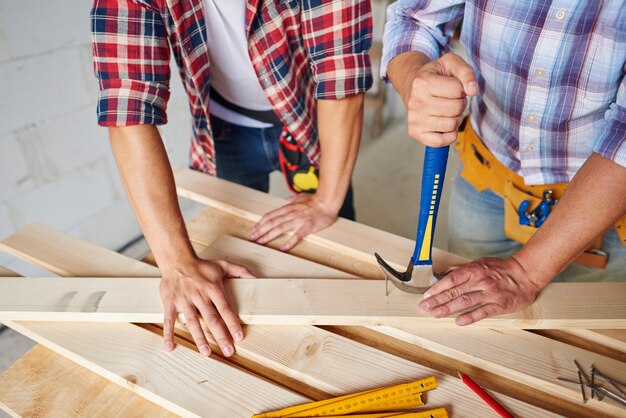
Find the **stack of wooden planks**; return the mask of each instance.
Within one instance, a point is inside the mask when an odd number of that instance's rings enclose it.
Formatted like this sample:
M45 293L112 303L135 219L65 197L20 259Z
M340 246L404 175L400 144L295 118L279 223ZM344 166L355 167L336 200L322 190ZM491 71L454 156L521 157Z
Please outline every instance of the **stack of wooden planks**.
M493 416L493 412L456 378L456 369L473 377L516 416L624 416L626 409L609 400L592 400L582 405L579 387L556 381L557 376L576 378L574 359L586 367L592 364L614 377L626 376L626 331L600 328L626 328L626 288L580 285L557 291L519 317L504 318L488 326L462 328L425 326L430 320L420 317L405 304L401 317L388 315L381 305L371 312L362 309L359 321L338 320L326 326L313 326L322 309L335 309L329 317L341 317L353 305L348 296L361 292L384 301L383 282L361 280L383 278L371 254L380 250L400 267L412 249L411 241L342 219L329 229L304 241L288 254L244 241L249 229L263 213L284 203L279 199L186 170L176 171L179 194L207 203L208 209L187 224L196 251L204 258L225 258L249 266L257 276L275 278L254 286L255 291L271 286L275 301L260 312L257 304L245 306L246 337L237 347L236 356L221 359L217 345L210 342L217 355L205 359L197 351L183 325L178 326L176 351L163 353L159 324L64 322L25 321L5 320L6 324L41 343L0 376L0 406L14 416L246 416L291 405L436 375L440 388L427 396L427 408L446 407L452 416ZM2 241L0 248L64 277L119 278L152 282L160 275L157 268L35 224ZM347 284L327 301L323 292L300 307L288 304L295 293L300 294L307 276L332 286ZM4 298L0 304L13 302L15 312L32 312L43 307L46 316L73 306L70 300L64 305L39 303L27 309L14 298ZM438 251L434 257L438 267L464 261L457 257ZM89 295L77 305L74 314L97 315L105 300L89 312L84 312ZM0 281L3 290L30 280L13 278ZM260 316L291 325L265 325L270 320L255 321ZM50 283L65 283L69 279L51 278ZM374 312L377 318L374 322L364 320ZM392 292L401 302L406 295ZM41 294L53 296L54 287ZM111 284L114 279L95 279Z

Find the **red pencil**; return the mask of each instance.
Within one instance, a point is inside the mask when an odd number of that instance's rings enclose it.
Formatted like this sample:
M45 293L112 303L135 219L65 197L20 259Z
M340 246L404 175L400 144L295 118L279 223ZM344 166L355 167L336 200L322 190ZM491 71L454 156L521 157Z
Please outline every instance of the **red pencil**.
M476 383L468 376L461 373L457 371L458 375L462 381L464 383L474 392L482 399L495 411L503 418L515 418L507 411L493 398L487 393Z

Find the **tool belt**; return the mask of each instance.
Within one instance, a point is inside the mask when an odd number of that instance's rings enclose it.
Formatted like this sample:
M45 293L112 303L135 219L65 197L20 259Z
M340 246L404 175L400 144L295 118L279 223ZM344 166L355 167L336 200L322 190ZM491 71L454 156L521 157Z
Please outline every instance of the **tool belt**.
M288 186L294 193L315 193L319 185L319 173L318 168L311 163L304 149L289 133L286 129L283 129L279 142L279 160L280 166ZM276 126L282 125L281 121L273 110L263 111L258 111L245 108L235 104L229 101L225 98L213 87L210 91L210 98L224 107L230 110L253 119Z
M455 148L459 153L464 166L460 175L480 192L488 189L502 197L504 201L504 230L507 237L523 244L527 242L543 223L549 214L552 208L564 194L569 184L565 183L542 185L526 185L523 178L502 164L487 148L475 132L466 118L461 126ZM609 256L601 250L602 236L600 236L585 253L581 254L575 261L580 264L601 269L605 268ZM626 241L626 214L614 225L623 246Z

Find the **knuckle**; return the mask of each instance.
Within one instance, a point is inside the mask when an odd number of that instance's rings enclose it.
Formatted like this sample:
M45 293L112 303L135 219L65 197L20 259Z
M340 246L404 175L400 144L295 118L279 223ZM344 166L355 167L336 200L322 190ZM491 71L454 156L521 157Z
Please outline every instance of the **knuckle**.
M446 291L446 299L449 301L456 299L458 296L459 298L459 293L457 289L455 288L453 288Z
M217 326L221 325L221 319L215 314L208 314L204 319L207 326L211 328Z
M467 294L462 294L464 295L460 295L459 298L461 305L465 307L473 305L472 304L472 297Z

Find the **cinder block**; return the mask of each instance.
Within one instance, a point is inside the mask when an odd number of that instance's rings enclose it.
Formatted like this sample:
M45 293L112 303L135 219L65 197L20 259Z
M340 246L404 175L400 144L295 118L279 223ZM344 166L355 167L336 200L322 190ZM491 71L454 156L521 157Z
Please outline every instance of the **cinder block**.
M0 137L0 199L6 200L11 197L29 190L33 187L34 181L30 174L28 165L17 138L15 134L11 133ZM0 219L1 224L4 219Z
M8 202L9 208L14 219L14 226L19 228L31 222L36 221L57 229L66 230L82 222L108 206L114 201L117 193L112 186L109 172L105 161L101 161L69 173L55 182L47 184L30 192L12 199Z
M69 233L78 237L96 244L113 250L117 250L143 234L142 233L133 212L126 198L116 201L71 229Z
M44 53L55 50L70 48L77 45L90 43L90 29L89 12L92 2L81 0L49 0L45 1L29 0L4 0L0 5L0 30L13 59Z
M108 130L97 125L95 106L91 104L80 109L46 121L39 126L40 136L45 139L41 144L46 163L53 166L55 171L61 175L108 156L111 152L108 137Z
M70 50L63 50L48 54L0 64L0 113L2 120L0 127L0 135L42 120L56 117L86 106L95 103L96 99L93 85L94 81L91 66L85 63L78 47Z
M184 167L187 167L189 162L189 152L191 136L191 116L185 115L171 120L166 125L158 127L163 139L168 155L171 164Z

